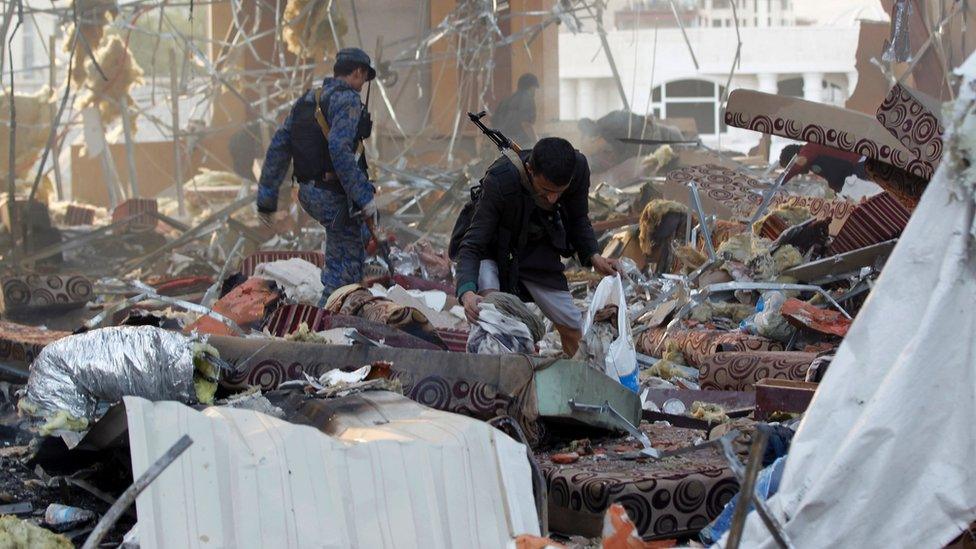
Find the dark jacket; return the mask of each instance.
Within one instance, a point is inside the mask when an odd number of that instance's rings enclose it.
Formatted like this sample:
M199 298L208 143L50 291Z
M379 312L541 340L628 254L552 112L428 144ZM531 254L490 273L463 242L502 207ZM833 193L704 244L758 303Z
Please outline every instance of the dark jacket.
M590 181L590 172L585 156L577 152L576 167L570 187L559 199L556 210L558 218L554 223L546 222L547 214L535 205L530 194L521 183L517 170L504 155L492 164L481 182L482 192L472 217L471 223L458 249L457 292L458 296L469 290L476 291L481 259L492 259L498 263L501 290L526 297L519 281L526 279L555 289L568 289L559 256L569 257L575 252L584 266L590 266L590 256L600 251L588 215L588 196ZM530 238L529 233L539 234L539 226L546 228L543 238ZM528 160L530 150L521 153L523 160Z

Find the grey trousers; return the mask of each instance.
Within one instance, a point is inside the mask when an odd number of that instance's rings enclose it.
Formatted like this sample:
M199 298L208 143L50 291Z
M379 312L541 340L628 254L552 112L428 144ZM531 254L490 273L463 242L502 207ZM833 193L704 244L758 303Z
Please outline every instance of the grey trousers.
M582 313L576 306L571 295L568 291L551 289L528 281L523 281L523 284L543 314L555 324L577 330L581 328ZM482 260L480 264L478 285L479 291L496 291L500 289L500 283L497 263L492 260Z

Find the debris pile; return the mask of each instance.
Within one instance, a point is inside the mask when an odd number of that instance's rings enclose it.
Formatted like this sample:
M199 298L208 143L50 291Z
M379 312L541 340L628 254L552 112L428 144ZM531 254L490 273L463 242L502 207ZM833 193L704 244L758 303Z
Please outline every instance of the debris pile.
M976 517L966 420L973 389L971 339L974 117L976 58L944 41L959 10L913 19L907 2L898 2L884 66L886 87L866 112L729 84L713 87L722 105L708 117L719 137L730 128L760 141L748 154L706 144L696 128L704 118L658 120L652 109L699 105L676 81L651 87L647 114L632 113L604 28L604 3L568 0L526 14L475 0L428 6L418 35L383 40L366 68L339 85L344 98L301 99L335 59L363 59L343 44L375 37L376 5L290 1L277 7L188 6L188 25L206 8L213 37L188 36L162 14L166 4L80 1L50 8L69 24L78 100L57 109L61 88L0 96L4 148L13 162L0 216L0 471L0 546L56 547L104 541L125 546L344 546L647 548L704 543L735 546L944 546ZM625 107L571 124L550 122L561 89L546 77L517 78L526 57L558 75L542 48L558 45L557 23L571 33L595 32ZM563 140L515 143L491 125L491 95L514 84L533 103L520 135L568 134L566 161L550 167L544 154ZM154 34L138 19L158 8L162 36L181 50L166 76L126 32ZM333 172L302 178L300 138L326 146ZM355 183L332 145L354 130ZM287 174L276 212L257 207ZM143 105L162 75L171 79L159 104ZM944 75L945 91L936 99L918 90ZM328 106L360 92L365 109ZM428 113L405 106L412 94L423 96ZM929 37L915 45L902 24ZM169 101L170 128L155 111ZM464 280L473 253L477 283ZM71 160L70 194L60 165ZM316 115L359 121L345 127ZM698 47L682 27L683 47ZM152 129L162 142L137 138ZM370 196L360 205L354 183Z

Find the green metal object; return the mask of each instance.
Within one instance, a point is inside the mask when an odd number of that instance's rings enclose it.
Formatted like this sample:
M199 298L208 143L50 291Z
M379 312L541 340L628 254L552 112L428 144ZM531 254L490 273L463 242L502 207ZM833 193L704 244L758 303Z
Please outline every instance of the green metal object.
M627 430L626 426L612 415L593 411L579 410L570 405L570 399L579 404L590 404L599 406L606 402L624 417L632 426L638 426L641 418L641 407L638 395L626 388L617 381L596 370L585 363L571 360L558 360L548 367L537 371L535 375L536 394L540 416L546 419L564 420L619 431Z

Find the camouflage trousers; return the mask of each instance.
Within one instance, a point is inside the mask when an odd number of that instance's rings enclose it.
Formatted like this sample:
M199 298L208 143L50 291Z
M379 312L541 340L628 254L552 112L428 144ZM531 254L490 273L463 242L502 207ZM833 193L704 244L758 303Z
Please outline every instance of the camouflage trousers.
M321 280L324 288L321 306L334 290L345 285L361 282L364 276L365 246L369 239L368 230L361 217L351 218L349 214L349 204L346 195L304 184L299 188L299 201L307 213L326 228L325 262L322 269Z

